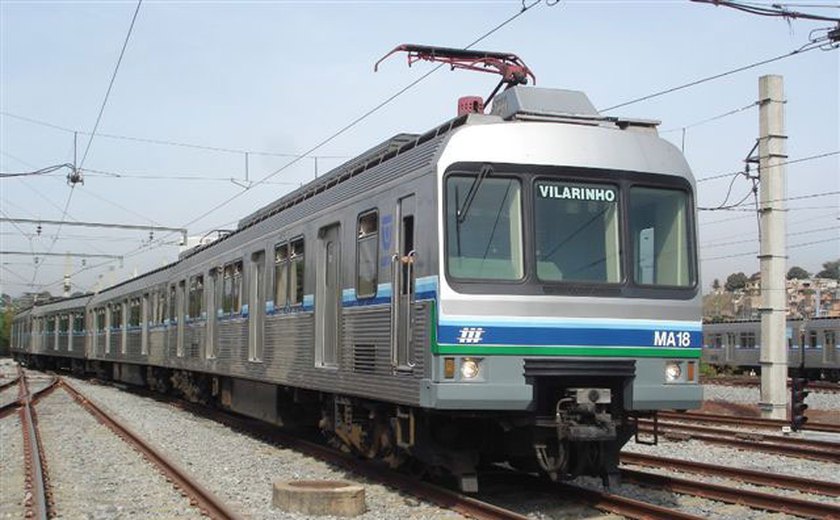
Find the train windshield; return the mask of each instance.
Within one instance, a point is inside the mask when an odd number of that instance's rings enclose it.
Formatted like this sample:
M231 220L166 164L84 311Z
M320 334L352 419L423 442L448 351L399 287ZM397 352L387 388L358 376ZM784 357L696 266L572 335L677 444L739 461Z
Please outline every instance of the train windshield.
M514 282L519 293L553 291L556 295L568 289L574 295L576 286L585 286L590 294L614 294L618 291L652 289L654 297L662 289L674 290L693 289L696 283L696 267L690 186L674 178L637 177L616 172L604 172L596 177L586 172L568 171L569 175L535 174L526 170L519 173L495 173L493 167L484 165L478 173L454 172L445 179L446 235L446 268L448 276L466 290L481 292L490 288L486 284Z
M629 227L632 241L634 278L637 284L689 287L694 284L691 269L693 251L689 240L687 211L688 203L687 194L682 190L640 187L631 187L629 194Z
M562 281L616 283L621 281L621 250L619 236L619 199L617 186L607 184L536 181L534 207L535 217L536 273L539 280L550 282Z
M457 175L447 178L447 229L449 258L447 266L451 275L458 278L500 280L520 280L524 274L522 227L521 186L519 180L511 178L466 176Z

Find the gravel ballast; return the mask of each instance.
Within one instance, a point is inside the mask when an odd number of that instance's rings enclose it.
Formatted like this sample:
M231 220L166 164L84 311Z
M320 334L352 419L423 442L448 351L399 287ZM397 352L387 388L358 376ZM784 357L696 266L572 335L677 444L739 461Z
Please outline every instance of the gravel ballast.
M745 387L705 384L703 389L704 393L703 398L708 401L723 401L747 404L757 404L760 399L760 390L756 387ZM822 392L811 390L805 402L811 409L818 410L829 410L840 411L840 393Z
M37 406L38 421L52 485L57 518L78 519L143 518L178 519L202 518L200 512L149 463L107 427L101 424L61 389L40 401Z
M25 471L23 447L23 440L20 419L16 412L0 420L0 481L0 518L10 518L18 519L24 517L24 487Z
M252 519L299 519L305 517L273 509L271 502L273 480L304 480L342 479L361 483L365 488L368 511L356 519L375 520L396 518L453 520L463 518L457 514L402 494L382 485L361 479L357 476L296 452L259 441L216 422L186 413L166 404L133 395L110 387L91 384L71 378L71 383L102 406L117 416L149 442L162 451L236 511Z

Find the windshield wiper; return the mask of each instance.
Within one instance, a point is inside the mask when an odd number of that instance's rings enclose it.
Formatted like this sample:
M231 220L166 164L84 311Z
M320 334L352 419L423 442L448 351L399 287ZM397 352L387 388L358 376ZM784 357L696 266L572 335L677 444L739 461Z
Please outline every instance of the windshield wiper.
M493 167L490 165L484 165L474 179L466 196L463 205L457 209L457 220L458 224L463 223L466 219L467 214L483 180L493 173Z

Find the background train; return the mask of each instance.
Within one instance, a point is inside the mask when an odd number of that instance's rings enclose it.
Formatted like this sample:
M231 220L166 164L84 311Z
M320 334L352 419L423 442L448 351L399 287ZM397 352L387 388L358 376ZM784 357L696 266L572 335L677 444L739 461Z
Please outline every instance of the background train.
M635 431L634 417L664 409L689 409L700 405L701 303L698 277L693 176L680 151L657 135L655 122L601 116L583 93L515 86L496 97L491 113L466 113L422 135L400 134L241 220L235 233L182 254L178 261L92 295L39 303L15 317L12 348L17 357L34 366L59 366L186 396L278 424L317 424L334 441L358 453L399 466L408 460L454 475L464 490L476 490L478 467L500 460L562 479L585 473L609 479L617 474L618 452Z
M840 335L840 317L787 320L786 340L788 347L788 362L792 373L798 373L804 354L805 373L810 379L836 381L840 380L840 345L837 340ZM704 323L703 328L703 361L722 371L730 371L735 373L750 372L760 373L759 357L761 341L761 328L759 319L714 323Z

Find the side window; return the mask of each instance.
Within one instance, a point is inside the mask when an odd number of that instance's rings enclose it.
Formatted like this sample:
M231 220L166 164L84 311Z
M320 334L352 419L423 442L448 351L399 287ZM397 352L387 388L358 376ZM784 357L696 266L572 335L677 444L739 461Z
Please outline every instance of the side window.
M289 243L285 243L275 246L274 284L273 296L275 308L282 308L286 306L288 299L288 281L289 259Z
M290 262L289 285L289 303L293 306L302 304L303 300L304 288L304 239L301 237L290 241Z
M130 300L129 327L139 327L141 319L141 304L139 298L137 298Z
M233 304L233 264L229 264L224 267L223 295L222 310L224 314L229 314L232 312Z
M173 284L169 286L169 296L167 304L168 308L168 318L170 323L175 323L177 318L177 311L176 286Z
M233 305L232 309L232 313L239 314L242 304L242 279L243 263L240 261L233 264L233 290L232 301Z
M189 287L189 299L188 316L192 319L199 319L203 318L204 308L204 290L203 275L198 275L190 278Z
M122 326L122 303L117 303L112 305L111 310L111 329L120 329Z
M357 298L367 298L376 296L378 283L378 210L372 210L360 215L358 219L357 234L356 279L356 292Z

